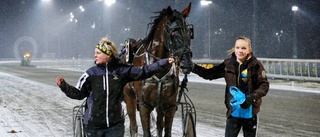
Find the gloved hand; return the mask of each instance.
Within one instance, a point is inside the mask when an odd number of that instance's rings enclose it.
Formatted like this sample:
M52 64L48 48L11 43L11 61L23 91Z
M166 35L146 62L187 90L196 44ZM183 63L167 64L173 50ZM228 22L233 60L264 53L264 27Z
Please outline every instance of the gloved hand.
M254 97L253 99L253 94L250 94L246 95L246 100L240 105L242 109L243 108L245 109L248 108L252 105L253 101Z
M200 71L199 70L200 66L194 63L193 63L191 71L192 72L196 74L198 74L196 73Z

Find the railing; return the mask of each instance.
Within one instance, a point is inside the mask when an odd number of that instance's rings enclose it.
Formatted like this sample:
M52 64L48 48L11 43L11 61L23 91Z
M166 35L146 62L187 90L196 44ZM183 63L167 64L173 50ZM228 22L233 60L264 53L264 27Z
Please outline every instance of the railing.
M308 59L310 60L303 59L286 59L264 58L258 58L264 66L268 77L274 79L298 80L301 81L311 81L320 82L320 59ZM42 67L55 68L71 68L80 70L84 71L90 67L94 65L94 58L89 58L87 59L65 59L43 60L36 60L38 59L31 60L31 65ZM195 59L193 61L198 64L202 65L204 67L210 68L224 61L222 60L213 60L203 59L199 60ZM8 62L4 60L0 62Z
M311 81L320 82L320 60L312 59L307 60L305 59L284 59L264 58L258 58L264 66L268 77L274 79L281 79L294 80L307 81ZM201 66L209 68L214 66L224 61L222 60L194 60L194 62L201 65Z
M266 70L268 77L285 79L292 80L311 81L315 81L320 82L320 60L312 60L292 59L277 59L263 58L259 58L259 59L263 64Z

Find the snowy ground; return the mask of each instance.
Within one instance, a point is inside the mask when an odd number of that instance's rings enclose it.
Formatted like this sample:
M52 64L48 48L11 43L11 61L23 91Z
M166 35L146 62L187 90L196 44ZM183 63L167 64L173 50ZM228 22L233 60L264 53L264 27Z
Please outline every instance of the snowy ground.
M0 96L1 94L0 105L0 136L3 137L11 136L24 137L40 136L44 137L55 136L59 137L66 136L72 136L71 128L70 124L71 120L71 116L70 109L74 106L79 104L79 101L75 101L66 99L64 94L56 87L50 86L37 82L31 81L10 75L4 73L0 73L1 80L0 81L1 89Z
M0 137L53 137L72 136L72 115L71 108L82 103L83 102L69 99L56 87L21 78L0 72L0 84L1 88L0 95ZM197 123L197 131L204 131L198 135L207 137L212 136L224 136L224 129L218 128L214 128L208 125ZM181 136L181 119L177 116L174 121L173 136ZM139 124L139 134L142 131L140 123ZM126 130L128 130L128 122L126 122ZM128 121L128 117L126 117L126 121ZM125 135L129 135L127 131Z
M72 115L71 108L82 103L82 101L71 100L64 95L57 87L25 79L15 76L0 72L0 84L1 88L0 95L0 137L59 137L72 136ZM274 82L271 86L271 88L276 88L297 91L319 93L320 85L314 85L311 83ZM197 122L196 132L197 130L198 136L203 137L224 136L224 128L219 128ZM174 121L173 136L181 136L181 121L179 116L177 116ZM219 84L224 84L224 80L209 81L205 81L192 74L188 81L201 82L207 82ZM128 122L126 122L126 132L128 129ZM139 126L139 134L142 130L140 124ZM125 136L129 135L127 131Z

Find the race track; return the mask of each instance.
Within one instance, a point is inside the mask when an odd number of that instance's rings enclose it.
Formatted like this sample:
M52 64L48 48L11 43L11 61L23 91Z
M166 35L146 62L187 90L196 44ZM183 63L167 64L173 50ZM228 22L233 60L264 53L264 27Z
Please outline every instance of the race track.
M63 75L67 82L74 85L77 81L82 72L66 70L31 67L22 67L17 63L2 63L0 67L0 73L2 90L0 92L0 113L3 117L0 120L0 135L17 136L46 136L72 136L72 126L71 119L73 106L78 105L83 102L69 99L58 89L55 83L56 76ZM298 92L291 89L286 90L270 89L269 93L263 99L263 104L260 112L259 131L258 136L267 137L281 136L282 137L291 137L312 136L316 137L320 135L320 109L318 109L320 104L320 93ZM188 82L188 91L187 93L192 100L197 110L197 135L201 137L224 136L225 116L226 110L224 104L224 85L211 83ZM173 135L180 136L180 120L178 116L175 119ZM21 131L17 133L9 133L11 130ZM269 81L273 84L279 84L273 81Z

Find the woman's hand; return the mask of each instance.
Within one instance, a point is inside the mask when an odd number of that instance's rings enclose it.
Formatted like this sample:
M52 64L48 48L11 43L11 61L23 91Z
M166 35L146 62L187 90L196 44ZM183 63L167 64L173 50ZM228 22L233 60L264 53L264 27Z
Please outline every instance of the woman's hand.
M59 76L56 78L56 82L58 86L60 86L64 80L65 79L61 76Z
M169 60L169 64L172 64L174 62L174 58L171 57L167 60Z

